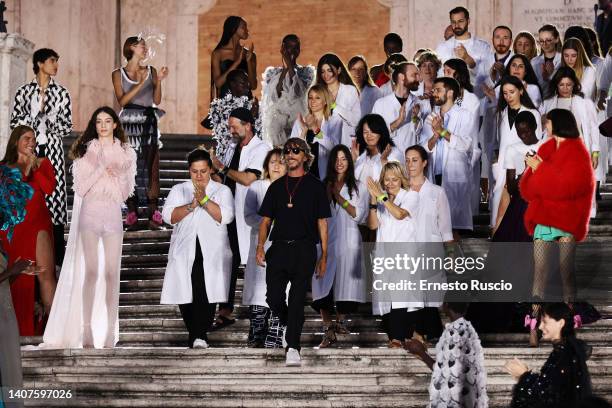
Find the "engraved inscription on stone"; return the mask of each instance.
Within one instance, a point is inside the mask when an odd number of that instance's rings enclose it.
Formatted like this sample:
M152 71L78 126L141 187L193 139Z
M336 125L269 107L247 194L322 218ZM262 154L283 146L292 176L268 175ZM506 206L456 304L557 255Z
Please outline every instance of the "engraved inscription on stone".
M556 25L562 35L566 28L573 25L593 26L595 17L593 6L597 1L592 0L513 0L513 29L517 32L520 30L527 30L534 33L543 25L548 23Z

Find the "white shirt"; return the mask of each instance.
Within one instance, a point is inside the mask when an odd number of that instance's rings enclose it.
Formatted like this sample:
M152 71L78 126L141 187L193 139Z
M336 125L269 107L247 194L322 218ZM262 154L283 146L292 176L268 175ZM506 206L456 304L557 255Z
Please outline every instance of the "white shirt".
M458 58L455 54L455 49L458 45L462 44L470 56L474 59L475 65L473 68L469 68L471 82L476 84L476 79L479 69L479 65L487 55L492 52L490 44L486 41L475 37L474 35L470 33L470 38L466 40L457 40L454 36L445 41L441 42L436 49L436 53L440 59L442 63L451 58ZM443 76L443 69L441 66L439 76Z

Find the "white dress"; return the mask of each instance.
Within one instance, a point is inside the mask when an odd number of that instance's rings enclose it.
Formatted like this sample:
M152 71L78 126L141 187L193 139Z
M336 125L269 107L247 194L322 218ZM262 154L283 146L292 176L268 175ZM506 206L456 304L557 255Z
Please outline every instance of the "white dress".
M243 305L253 305L269 307L266 301L266 268L258 265L256 261L256 249L258 242L259 224L261 223L262 217L258 215L258 210L262 203L266 192L271 183L268 178L263 180L257 180L250 185L246 197L244 207L244 215L246 223L251 227L250 237L251 243L248 258L246 262L242 300ZM271 244L268 238L265 243L264 250L267 251Z
M408 211L410 215L403 219L399 220L393 217L383 204L379 203L377 209L378 227L376 237L376 243L415 243L417 228L416 216L419 206L419 194L415 191L408 191L401 188L394 200L394 204ZM396 302L376 301L376 295L373 294L372 306L374 315L382 315L390 313L391 309L410 308L414 310L423 307L423 303L417 304L414 302ZM384 247L382 254L377 245L376 256L384 256Z
M356 216L353 217L337 203L330 202L332 216L328 220L328 252L326 272L322 280L313 275L312 282L312 296L315 301L328 295L333 285L334 292L333 297L335 301L343 301L366 302L367 281L362 262L362 240L358 225L364 221L368 215L369 193L363 184L358 182L356 191L352 191L352 197L349 196L348 188L346 183L339 193L356 209Z
M351 139L355 134L355 129L362 116L358 90L353 86L340 83L335 102L335 107L333 110L332 116L341 120L342 120L342 132L341 143L350 148L352 143Z
M165 222L173 225L167 265L164 278L160 304L188 304L193 302L192 294L191 277L196 248L196 238L200 242L203 258L204 282L209 303L227 302L230 282L232 254L229 245L227 226L234 218L234 202L230 189L224 185L210 179L205 192L211 200L219 205L221 212L221 222L216 221L202 208L198 207L178 223L171 224L171 216L174 209L192 202L194 191L193 182L190 180L173 186L166 200L162 211L162 215Z

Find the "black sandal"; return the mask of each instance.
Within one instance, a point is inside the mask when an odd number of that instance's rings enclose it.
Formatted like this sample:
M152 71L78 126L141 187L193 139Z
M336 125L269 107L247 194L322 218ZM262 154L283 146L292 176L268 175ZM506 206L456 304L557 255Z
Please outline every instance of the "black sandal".
M221 329L230 325L234 324L236 321L235 319L230 319L222 315L218 315L214 322L213 323L210 329L210 331L215 331Z

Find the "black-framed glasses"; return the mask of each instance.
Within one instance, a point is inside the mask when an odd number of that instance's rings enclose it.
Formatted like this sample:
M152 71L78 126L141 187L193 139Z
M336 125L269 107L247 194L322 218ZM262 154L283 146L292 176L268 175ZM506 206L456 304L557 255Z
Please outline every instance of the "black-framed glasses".
M283 150L283 154L288 155L286 154L293 153L294 155L298 155L300 152L305 151L301 148L297 147L285 147Z

